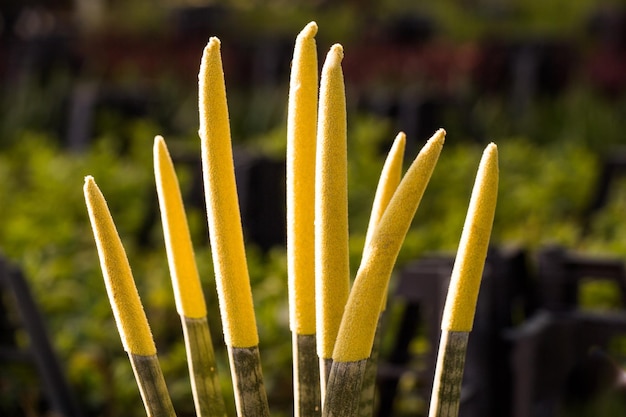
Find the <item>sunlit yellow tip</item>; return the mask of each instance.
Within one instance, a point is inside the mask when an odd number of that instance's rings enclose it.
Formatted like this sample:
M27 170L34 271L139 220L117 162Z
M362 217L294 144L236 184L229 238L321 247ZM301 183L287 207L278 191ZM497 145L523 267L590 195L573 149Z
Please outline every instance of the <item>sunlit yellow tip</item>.
M220 48L221 44L221 42L218 37L212 36L214 37L210 37L209 41L205 49L207 49L211 50L216 48Z
M334 57L335 59L342 60L344 56L344 52L343 47L341 44L334 44L330 49L329 54L328 52L329 57Z
M210 61L212 60L215 55L219 56L221 45L220 40L216 37L211 37L208 42L203 51L201 61L200 70L198 76L199 82L202 83L206 80L203 79L208 75L206 73L211 65Z
M318 27L315 21L311 21L313 22L308 23L299 34L297 38L312 38L316 35L318 31Z
M498 184L498 153L497 146L492 143L486 147L481 160L473 190L451 278L449 290L442 320L442 330L469 332L473 326L476 305L491 233L497 198Z
M104 198L92 176L85 176L84 193L90 219L97 247L105 283L110 302L122 342L126 351L133 354L147 356L156 354L156 349L148 323L136 289L127 257Z

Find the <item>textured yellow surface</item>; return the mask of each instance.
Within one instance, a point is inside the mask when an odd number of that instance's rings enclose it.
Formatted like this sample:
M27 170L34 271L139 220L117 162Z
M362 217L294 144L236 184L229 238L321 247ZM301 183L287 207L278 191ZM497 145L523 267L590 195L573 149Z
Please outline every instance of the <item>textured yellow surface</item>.
M381 302L386 292L390 276L397 256L440 154L446 133L441 128L426 144L413 162L397 188L383 215L365 252L350 294L333 353L333 361L346 362L363 360L370 356L379 315Z
M107 292L124 348L129 353L145 356L156 355L156 349L145 313L143 308L133 279L131 269L126 254L103 195L91 176L86 176L84 187L84 194L98 252Z
M442 330L466 332L472 331L476 304L489 243L497 199L498 185L498 154L496 145L491 143L485 150L481 159L458 249L452 274L442 320Z
M315 251L314 226L316 131L317 121L318 70L317 51L315 39L317 28L316 22L311 22L297 35L292 65L289 94L287 134L287 234L289 303L290 313L290 329L297 334L312 335L316 331L315 308Z
M236 191L232 150L226 95L219 40L213 36L204 50L199 75L199 89L200 135L202 147L202 160L209 232L225 341L228 346L241 348L258 346L258 335L245 253L238 199Z
M341 63L343 56L343 47L335 43L327 54L323 67L320 84L320 99L318 117L316 169L315 224L316 325L317 329L318 355L322 358L331 358L333 349L349 290L348 216L347 197L347 140L345 91Z
M373 236L375 229L378 224L402 177L402 168L406 139L405 133L400 132L396 137L383 166L377 187L366 234L365 247L367 247Z
M198 272L179 185L171 158L164 140L161 136L156 136L153 151L155 176L166 249L177 309L179 314L192 318L201 318L206 316L206 306Z
M364 247L366 248L373 237L375 229L379 222L401 179L402 173L404 153L406 142L406 136L404 132L400 132L396 137L383 166L377 187L366 234L365 243ZM387 299L387 293L385 292L381 305L381 311L385 310Z

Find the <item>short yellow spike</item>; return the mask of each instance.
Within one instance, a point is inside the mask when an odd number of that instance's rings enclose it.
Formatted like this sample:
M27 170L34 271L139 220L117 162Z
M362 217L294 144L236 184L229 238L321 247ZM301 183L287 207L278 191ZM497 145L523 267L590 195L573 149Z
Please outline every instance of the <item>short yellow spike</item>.
M316 333L315 306L315 251L314 226L316 133L317 119L318 68L315 36L318 28L315 22L311 22L301 31L296 40L290 83L287 134L287 247L288 253L290 324L291 330L298 334L311 335Z
M344 314L333 354L333 360L339 362L352 362L367 359L370 355L380 311L380 306L387 289L389 279L397 256L440 154L445 138L445 131L441 129L436 132L419 153L400 183L381 219L372 239L363 256Z
M317 331L318 355L322 358L331 358L341 319L349 291L348 207L347 206L347 136L345 91L341 63L343 56L343 47L335 43L328 53L322 71L320 90L319 117L317 135L315 220L315 256Z
M128 353L136 355L149 356L156 354L156 349L146 316L133 279L131 269L126 254L103 195L92 177L87 175L84 186L84 194L98 252L107 292L124 348Z
M171 158L164 140L161 136L156 136L154 142L154 166L157 191L161 213L166 249L177 309L180 315L191 318L202 318L206 316L206 306L197 268L187 221L179 185Z
M461 332L470 332L473 326L476 304L491 233L497 198L498 186L498 155L497 146L492 143L485 150L481 160L471 198L452 274L442 320L442 330Z
M378 224L402 177L402 167L406 142L406 134L403 132L399 132L394 141L383 166L376 192L366 234L365 247L367 247L373 236L375 229Z
M204 50L199 75L199 87L200 135L202 147L202 156L208 224L225 340L226 344L232 347L243 348L258 346L258 337L247 265L235 178L225 85L220 49L220 41L213 36Z

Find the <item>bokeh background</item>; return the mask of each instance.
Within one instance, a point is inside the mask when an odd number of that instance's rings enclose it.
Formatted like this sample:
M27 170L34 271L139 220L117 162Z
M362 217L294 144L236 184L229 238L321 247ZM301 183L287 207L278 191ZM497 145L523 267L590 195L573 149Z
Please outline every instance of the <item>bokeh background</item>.
M431 251L455 252L480 154L487 143L494 140L500 147L501 187L492 240L498 246L519 246L531 251L547 245L559 245L582 253L626 260L626 183L616 175L607 180L607 165L619 175L626 120L626 7L619 1L569 0L479 0L416 2L408 0L312 1L262 0L210 1L198 0L0 0L0 252L23 270L47 324L51 339L85 416L142 416L144 410L108 304L82 194L83 176L93 175L106 196L124 242L156 341L167 382L180 417L194 415L181 330L168 274L152 170L152 140L157 133L165 136L179 172L210 315L210 324L227 395L231 395L213 278L202 193L198 139L197 75L202 49L211 35L221 38L239 188L264 371L273 415L291 415L291 349L287 309L284 201L284 166L288 79L295 35L312 19L320 25L317 37L320 64L332 43L343 43L348 112L349 198L352 269L358 267L375 187L385 154L398 130L408 133L407 161L412 160L422 143L440 126L448 131L445 148L398 260L399 267ZM46 402L35 369L9 361L0 367L0 414L8 416L46 415ZM621 309L614 287L596 285L588 300L591 309ZM19 325L10 331L19 344L29 344Z

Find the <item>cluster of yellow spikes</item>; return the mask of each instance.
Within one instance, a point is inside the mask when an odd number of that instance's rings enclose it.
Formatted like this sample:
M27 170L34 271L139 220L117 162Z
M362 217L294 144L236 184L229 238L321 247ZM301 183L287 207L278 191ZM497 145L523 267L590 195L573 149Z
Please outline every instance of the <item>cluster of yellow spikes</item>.
M385 304L388 284L398 253L443 147L445 132L442 128L428 141L403 176L402 167L406 137L403 133L398 134L383 168L373 206L362 259L352 287L348 259L347 142L345 91L341 66L343 47L337 44L329 48L319 82L316 43L317 24L310 22L298 36L294 50L288 110L287 167L287 204L290 328L295 335L314 336L317 341L317 356L332 363L352 363L367 360L371 353L378 321ZM259 342L248 273L235 180L225 84L218 38L211 38L203 53L199 75L200 135L209 233L225 343L230 349L255 349ZM491 143L483 154L454 270L442 328L447 331L470 332L475 306L495 210L498 177L497 148ZM156 350L123 247L103 196L92 177L86 177L84 191L107 290L124 347L129 355L156 356ZM206 317L206 306L195 261L181 195L172 162L162 137L156 136L154 144L155 174L168 258L178 312L182 318L200 320ZM324 415L344 415L324 407Z

